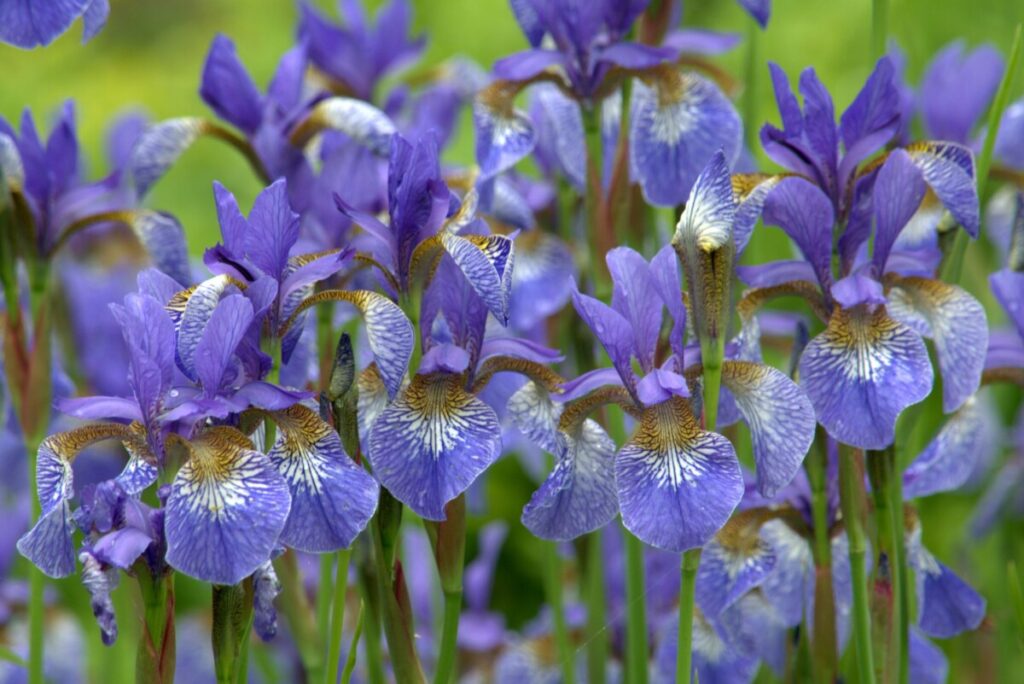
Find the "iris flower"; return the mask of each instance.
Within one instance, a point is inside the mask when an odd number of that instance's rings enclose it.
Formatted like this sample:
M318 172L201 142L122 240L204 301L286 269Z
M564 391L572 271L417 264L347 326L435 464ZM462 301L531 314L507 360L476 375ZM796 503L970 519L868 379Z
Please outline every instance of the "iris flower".
M686 376L699 376L699 364L687 365L684 350L686 320L677 261L671 247L666 247L649 263L629 248L615 248L606 257L614 285L611 307L578 291L574 296L575 309L609 355L614 367L591 371L563 386L562 407L530 384L514 397L510 409L527 435L559 457L555 468L524 510L523 523L539 537L568 540L606 524L620 511L626 528L650 545L676 552L703 545L725 523L742 496L743 484L733 445L721 435L703 430L697 419ZM770 495L789 482L797 471L813 437L812 408L800 389L784 373L751 361L726 360L721 379L751 429L760 487ZM619 449L587 415L607 403L619 404L639 421L631 438ZM716 180L714 170L700 177L690 199L701 225L729 229L732 219L707 192ZM668 309L668 347L659 344L664 309ZM721 154L716 169L729 178ZM727 201L733 201L726 183Z
M510 337L484 338L489 309L454 258L444 254L424 298L421 315L424 354L415 375L390 403L369 401L381 384L365 377L360 385L361 419L366 427L367 457L382 485L420 516L429 520L445 520L445 504L462 494L502 453L501 427L495 409L477 396L498 372L520 373L552 389L559 379L542 364L560 358L553 351Z
M736 176L733 182L740 199L738 235L746 236L761 210L766 223L783 227L803 256L803 260L776 262L740 270L740 277L757 289L746 296L750 301L784 292L804 295L828 327L805 347L800 363L801 384L813 403L819 422L839 441L866 449L881 449L893 442L895 420L903 409L926 398L931 389L932 369L922 337L933 338L943 379L943 407L947 413L956 410L978 388L988 333L983 307L961 288L933 279L939 256L934 249L910 251L893 248L900 234L920 206L929 187L970 234L977 235L978 213L972 154L962 146L944 143L919 143L894 151L858 170L858 165L893 135L898 120L896 92L889 60L884 57L838 124L833 123L831 99L810 69L800 78L806 104L802 113L777 67L772 68L784 129L768 125L761 131L766 153L793 170L793 176ZM874 225L874 241L869 257L866 243ZM833 275L833 262L838 263L838 278ZM840 139L847 150L839 156Z
M52 259L82 230L96 226L122 224L129 228L149 254L155 265L183 283L188 282L188 260L183 229L171 214L138 208L136 196L124 178L123 136L136 137L137 120L125 119L112 129L115 166L107 177L94 182L85 182L76 128L74 103L68 100L62 107L53 129L45 142L41 139L29 111L23 113L19 133L0 117L0 166L13 198L18 221L25 224L33 239L27 247L37 259Z

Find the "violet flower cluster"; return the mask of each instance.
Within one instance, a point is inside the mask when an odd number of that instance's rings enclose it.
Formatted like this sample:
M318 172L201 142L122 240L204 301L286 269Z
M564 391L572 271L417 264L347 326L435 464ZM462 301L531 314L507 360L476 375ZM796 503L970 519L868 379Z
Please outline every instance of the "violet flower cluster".
M894 43L841 114L813 67L800 73L795 94L782 67L767 64L779 116L746 139L732 84L713 58L737 46L737 36L681 26L681 3L640 0L510 0L528 47L486 69L461 56L411 73L425 49L406 0L390 0L371 18L356 0L341 1L341 24L301 2L295 41L261 89L224 34L214 37L200 75L199 95L212 112L154 122L129 114L110 127L107 176L86 179L70 100L44 138L27 110L17 129L0 118L0 260L5 312L2 462L9 469L0 503L10 522L0 540L0 637L20 619L30 634L11 649L34 681L84 679L58 629L64 594L46 611L45 579L79 575L104 644L114 644L128 619L139 622L138 681L241 681L256 647L305 679L418 682L655 681L752 682L761 670L803 681L947 681L950 665L936 642L979 629L992 602L970 584L971 565L930 544L928 496L985 489L968 525L977 537L1024 514L1024 430L1000 431L1024 384L1024 99L1006 106L1006 67L998 50L952 44L937 55L916 88ZM248 211L214 178L209 208L221 231L217 244L189 244L174 214L152 206L151 191L201 137L245 158L262 187ZM89 39L106 21L107 1L33 4L0 0L0 40L25 48L48 44L80 16ZM542 570L517 569L543 587L543 607L524 625L500 600L510 553L543 560ZM209 585L212 599L199 620L175 606L176 574ZM475 163L458 166L447 153L464 112L473 123ZM117 587L130 579L142 598L138 619L124 614ZM769 2L740 2L758 31L769 28ZM14 572L14 549L33 565L27 591ZM989 274L974 239L996 247L1000 265ZM182 652L195 642L209 658Z

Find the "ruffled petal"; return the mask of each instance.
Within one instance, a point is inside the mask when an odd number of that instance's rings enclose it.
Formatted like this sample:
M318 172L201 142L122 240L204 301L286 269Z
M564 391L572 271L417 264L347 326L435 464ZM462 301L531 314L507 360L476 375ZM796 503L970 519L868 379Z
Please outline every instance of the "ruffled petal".
M894 319L907 325L923 336L933 339L943 383L943 409L948 413L957 409L978 389L985 362L985 353L989 339L987 318L983 306L962 288L936 280L912 277L901 279L889 290L889 313Z
M670 83L653 88L636 80L632 94L630 124L630 156L631 176L639 183L648 202L661 206L674 206L685 202L698 176L715 153L722 150L727 163L732 163L739 153L742 128L738 114L726 96L710 81L694 73L673 74Z
M501 235L482 236L478 235L469 235L463 236L445 232L440 237L445 249L459 267L472 287L485 303L492 314L504 325L508 324L514 258L515 254L513 240Z
M476 158L483 178L490 178L510 168L530 153L536 143L536 132L527 115L513 108L511 100L515 93L508 95L495 85L481 93L474 102L473 117L476 134ZM494 92L494 97L489 98L484 95Z
M908 498L924 497L939 492L955 490L967 482L981 457L991 449L991 426L986 419L984 404L972 395L947 421L938 434L904 471L903 476L904 495Z
M974 238L978 237L980 221L979 199L978 199L973 155L970 149L964 146L951 143L924 141L908 145L905 149L921 172L925 181L958 223Z
M536 145L535 154L541 167L548 173L558 170L580 191L584 191L586 185L587 167L585 134L579 105L552 84L539 83L531 89L530 115L536 126Z
M291 500L287 483L264 454L254 450L248 439L232 428L210 428L188 443L192 455L175 476L166 505L165 532L167 543L166 561L182 573L206 582L223 585L233 585L248 577L270 558L288 517Z
M921 544L919 524L907 534L907 562L914 569L918 607L917 616L919 626L924 633L934 637L947 638L978 627L985 614L986 602L977 592L946 566L939 561Z
M704 547L696 581L696 599L701 610L704 614L713 618L719 616L723 611L762 583L773 570L777 559L772 547L759 539L757 528L741 529L749 521L735 517L718 535Z
M535 536L548 540L568 541L602 527L614 519L618 512L614 480L615 444L595 421L587 419L573 434L560 433L556 466L523 509L522 522Z
M90 606L100 628L102 641L107 646L111 645L117 640L118 628L111 593L118 584L118 573L117 569L104 570L98 560L90 552L84 551L78 556L82 563L82 583L90 595Z
M254 617L253 628L263 641L270 641L277 634L277 612L273 602L276 597L281 591L282 585L278 578L272 562L268 560L257 569L253 575L254 593Z
M168 120L152 125L145 130L136 143L128 167L137 193L140 198L144 197L152 186L161 178L187 149L209 130L209 124L204 119L193 117L183 117Z
M379 480L393 495L422 517L431 520L445 520L444 506L467 489L501 454L501 429L495 412L483 402L463 389L458 376L436 375L416 375L410 384L374 421L368 440L368 457Z
M782 520L770 520L761 527L761 538L771 546L776 557L775 569L764 581L761 586L762 592L775 609L783 623L789 627L796 627L803 621L806 597L813 596L814 578L814 564L810 545L807 539L801 536Z
M645 410L636 433L617 454L615 470L620 508L624 525L641 540L655 547L677 552L703 545L721 528L742 498L744 486L735 452L729 440L715 433L701 431L685 399L675 398Z
M196 350L207 326L225 292L237 282L228 276L220 275L208 279L198 285L178 293L166 306L177 328L176 358L179 368L190 379L195 381L199 379L196 367Z
M758 489L762 496L770 498L793 479L813 441L816 423L814 411L810 401L800 387L781 371L765 365L747 361L726 361L722 370L722 383L731 393L738 409L750 429L757 472Z
M859 307L852 310L841 309L834 313L826 330L808 343L799 362L800 383L814 407L819 421L835 440L863 449L882 449L893 442L896 418L906 407L921 401L930 393L933 377L932 368L924 342L911 328L889 317L882 306L871 313Z
M292 142L303 145L318 133L324 130L334 130L342 133L352 140L379 156L387 156L391 148L391 141L396 131L395 124L384 112L370 104L359 99L344 97L332 97L319 101L305 118L290 134Z
M273 448L267 455L273 465L287 482L291 495L291 508L280 540L285 545L308 553L322 553L349 547L371 518L377 506L379 486L372 476L356 464L343 449L339 435L312 410L300 404L272 416L281 431Z

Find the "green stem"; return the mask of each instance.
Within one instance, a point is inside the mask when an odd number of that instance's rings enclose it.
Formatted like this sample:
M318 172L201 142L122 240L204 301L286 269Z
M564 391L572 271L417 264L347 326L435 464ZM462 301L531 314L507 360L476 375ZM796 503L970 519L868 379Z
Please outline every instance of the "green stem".
M607 610L605 592L605 584L602 530L597 530L588 535L586 539L587 550L586 581L587 623L587 670L589 684L605 684L609 642L605 622Z
M330 684L337 682L340 657L347 587L348 573L351 556L351 549L342 549L337 552L337 568L334 586L333 602L331 607L330 622L330 640L328 644L328 656L325 683Z
M760 63L758 58L761 30L759 25L751 18L748 22L744 75L744 86L742 104L745 143L752 155L758 144L758 101L757 97L758 75L760 68Z
M645 575L643 543L631 533L623 528L623 533L626 552L626 573L627 629L627 674L626 681L636 684L645 684L647 680L648 650L648 630L646 618L645 593Z
M835 608L832 576L831 543L827 486L827 465L828 455L824 433L821 429L805 464L811 491L811 498L813 533L813 544L812 548L815 568L814 632L812 636L812 658L816 682L831 682L835 680L838 669L837 658Z
M899 668L897 681L908 684L909 680L909 628L911 611L910 598L909 572L907 562L904 526L904 505L902 471L897 453L893 463L894 473L890 488L890 507L893 512L895 533L893 551L893 566L895 570L898 605L897 622L897 634L899 654Z
M212 639L217 684L238 684L241 665L242 645L248 637L248 629L253 617L253 586L251 577L238 584L229 586L217 585L212 586L213 614Z
M679 616L680 620L677 638L677 662L676 681L683 683L691 682L692 666L692 650L693 618L695 602L695 586L702 548L696 548L684 552L682 556Z
M860 453L854 448L840 444L839 462L840 496L843 518L848 538L849 559L853 599L852 615L859 680L863 684L874 684L875 680L871 636L871 620L866 569L867 540L863 520L864 481Z
M1020 59L1022 42L1022 24L1017 24L1008 62L987 119L987 133L980 153L977 158L976 173L978 196L983 206L986 199L986 191L994 148L1003 113L1009 101L1010 91L1013 79L1017 71ZM949 283L959 283L961 277L966 249L969 242L967 233L961 228L957 233L951 252L945 256L941 270L942 280Z
M444 613L439 657L434 679L434 684L450 684L453 680L456 668L457 654L457 636L463 595L461 590L444 591Z
M881 451L868 453L868 472L871 484L877 530L877 560L875 568L873 615L875 619L874 650L876 657L876 677L881 681L894 682L902 668L900 661L902 650L899 630L901 603L896 565L899 555L896 548L901 530L897 523L897 511L893 506L893 491L896 485L895 448L890 447Z
M365 615L365 604L361 604L356 623L355 629L346 659L345 665L341 675L341 684L349 684L354 670L357 658L357 649L360 638L363 631Z
M370 576L361 572L359 590L363 608L365 638L363 640L366 653L366 663L367 677L370 684L383 684L385 680L383 661L380 645L380 603ZM350 653L350 658L355 658Z
M138 640L136 663L136 681L140 683L158 682L165 684L173 682L175 665L175 643L174 614L175 596L173 571L155 578L143 560L135 564L135 573L138 583L143 606L143 631Z
M571 684L575 681L574 655L564 612L562 589L562 564L558 549L557 542L542 541L542 547L544 556L545 584L548 601L552 611L555 642L562 673L562 683Z
M319 575L316 599L316 616L317 632L324 644L325 648L329 648L330 644L329 637L331 630L332 586L334 571L334 563L335 557L329 553L320 554L319 563Z
M888 0L872 0L872 19L871 52L873 59L877 60L885 54L886 50L886 43L888 31Z

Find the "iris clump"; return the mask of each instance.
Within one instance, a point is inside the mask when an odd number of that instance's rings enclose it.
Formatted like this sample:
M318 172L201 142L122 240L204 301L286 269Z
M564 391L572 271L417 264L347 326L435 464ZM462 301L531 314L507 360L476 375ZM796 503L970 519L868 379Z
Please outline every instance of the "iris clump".
M1009 50L951 42L919 71L896 44L862 62L863 84L841 112L829 90L836 85L809 65L796 79L758 55L758 40L776 30L769 2L738 2L748 39L696 27L673 0L510 0L509 9L527 47L483 66L455 53L425 65L430 49L407 0L391 0L371 14L356 0L341 0L338 18L299 2L294 41L267 74L245 67L231 36L215 34L195 78L209 115L187 111L158 122L133 113L111 123L106 175L87 175L71 99L45 129L27 108L16 127L0 117L0 269L4 306L0 593L0 678L88 682L115 672L142 681L536 682L961 681L980 664L964 654L982 649L992 678L1019 670L1014 615L1024 614L1016 537L1024 478L1024 100L1013 100L1021 30ZM88 40L106 23L108 2L0 3L0 40L23 49L48 45L80 17ZM204 137L216 142L206 153L242 158L257 187L179 171ZM210 229L190 241L160 185L177 183L202 200ZM769 122L757 121L757 79L772 83ZM735 49L748 51L743 82L718 57ZM874 3L873 45L885 45L886 3Z

